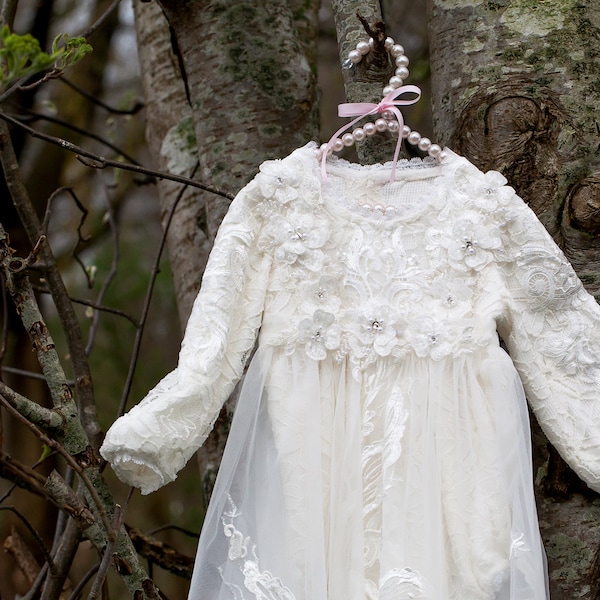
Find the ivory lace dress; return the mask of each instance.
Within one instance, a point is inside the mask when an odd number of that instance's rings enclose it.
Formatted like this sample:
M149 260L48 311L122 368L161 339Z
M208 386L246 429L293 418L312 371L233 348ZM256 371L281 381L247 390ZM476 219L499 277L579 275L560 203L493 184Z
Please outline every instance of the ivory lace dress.
M183 342L178 366L108 432L102 451L121 479L149 493L171 480L206 438L222 405L240 377L258 335L258 345L243 384L223 460L201 536L190 593L192 600L546 600L547 584L533 493L529 425L524 390L548 438L589 485L600 490L600 328L600 309L538 220L498 172L483 173L452 151L442 165L425 160L400 163L395 182L389 183L389 165L361 166L330 158L327 179L321 180L314 142L279 161L268 161L232 203L220 229ZM511 354L499 347L499 333Z

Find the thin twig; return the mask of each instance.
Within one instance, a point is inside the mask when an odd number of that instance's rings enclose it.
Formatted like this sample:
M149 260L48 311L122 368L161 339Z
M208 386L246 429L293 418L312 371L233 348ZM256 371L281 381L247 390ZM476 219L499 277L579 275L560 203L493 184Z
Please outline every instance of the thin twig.
M46 377L42 374L31 371L8 366L0 366L0 371L17 375L40 381L46 381ZM75 382L72 380L65 380L65 383L70 386L74 386Z
M166 524L150 530L145 533L148 535L156 535L156 534L166 530L172 530L177 531L185 535L196 539L199 537L199 533L195 532L173 524Z
M101 304L108 289L117 273L120 256L119 239L119 233L116 225L112 208L110 202L107 198L107 216L113 242L113 254L110 269L103 283L96 299L97 303ZM95 311L93 317L92 323L89 331L88 340L85 350L88 356L90 355L95 339L99 324L100 316L101 312Z
M16 515L35 539L52 573L56 573L56 567L49 550L41 536L29 522L27 518L18 510L13 506L0 506L0 511L9 511Z
M91 25L85 30L79 34L79 37L88 38L104 24L118 6L120 4L120 0L115 0L108 9Z
M124 318L131 322L134 327L139 327L139 322L134 317L119 309L104 305L100 305L92 301L80 298L69 296L71 302L85 306L88 306L96 310L116 315ZM35 290L41 293L50 294L50 292L46 287L35 285L31 285Z
M29 116L33 117L32 121L44 121L58 125L85 137L95 140L113 151L135 165L140 165L138 161L126 152L105 138L91 131L79 127L69 122L59 118L25 109L24 112ZM24 122L24 118L19 116L12 116L22 122Z
M80 597L83 590L87 584L92 578L97 573L101 563L99 562L92 567L83 577L77 584L70 595L68 600L78 600Z
M78 160L87 166L100 169L109 168L115 168L138 173L161 179L166 179L194 187L231 200L235 197L233 194L224 191L216 187L188 178L148 168L141 166L113 160L91 152L66 140L40 132L11 117L5 113L0 112L0 119L12 124L24 130L33 137L51 143L77 155ZM87 161L84 159L89 159L94 162Z
M160 271L159 265L166 242L169 230L177 207L185 192L186 188L185 185L179 192L170 209L166 223L164 227L159 246L156 255L142 310L142 314L139 320L140 325L137 330L129 368L121 400L117 415L121 416L124 412L131 389L133 378L137 364L141 342L147 317L149 312L150 304L157 276ZM199 166L197 163L192 173L192 178Z
M65 84L95 105L100 107L110 113L120 115L134 115L144 108L145 104L137 99L132 108L128 109L119 109L105 103L97 97L91 94L81 87L71 81L65 77L62 77L57 80Z
M111 560L116 539L112 540L109 540L105 548L98 572L88 596L88 600L95 600L100 597L102 588ZM112 523L114 531L119 531L122 525L122 513L120 504L115 504L113 515L113 523Z
M41 227L43 232L47 235L49 225L52 213L52 205L54 200L61 194L66 192L70 196L77 208L81 213L81 217L77 229L78 239L74 249L72 255L81 268L86 278L89 289L93 286L92 282L85 265L79 256L79 248L89 241L90 237L83 234L82 230L87 218L89 212L80 200L71 187L64 186L55 190L50 196L47 202L46 210L43 223Z

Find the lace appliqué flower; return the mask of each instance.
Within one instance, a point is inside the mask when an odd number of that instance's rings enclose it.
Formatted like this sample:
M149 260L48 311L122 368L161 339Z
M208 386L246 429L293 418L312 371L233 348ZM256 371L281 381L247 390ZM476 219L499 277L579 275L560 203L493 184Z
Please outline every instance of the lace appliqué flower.
M472 270L479 271L494 260L494 251L501 247L500 231L496 228L491 228L483 223L480 215L473 212L467 212L460 217L453 226L449 236L438 230L429 231L428 235L433 249L438 245L447 252L447 258L450 266L462 271Z
M468 314L472 309L473 290L467 284L464 278L458 277L450 278L444 276L433 282L431 289L431 294L440 301L439 302L446 313L453 318L461 318Z
M306 353L309 358L318 361L326 358L328 350L334 350L338 348L340 343L340 329L335 323L334 315L330 313L320 310L316 310L313 315L312 319L305 319L299 323L298 342L304 344Z
M285 205L298 198L303 175L303 171L300 164L297 169L288 164L284 170L281 161L266 161L260 167L260 172L257 176L256 179L263 197L268 200L272 200L281 205Z
M306 312L310 313L320 309L335 314L338 312L341 305L341 300L339 296L339 287L338 280L330 276L322 276L319 281L310 285L304 290L303 295L302 309Z
M389 307L383 306L365 308L351 318L349 325L349 346L357 358L373 358L377 355L383 357L390 355L402 336L403 327L394 313Z
M418 324L418 329L415 333L413 343L416 354L421 357L425 357L429 356L434 360L440 360L452 353L453 347L451 342L452 338L451 334L446 323L436 321L425 316Z
M275 259L289 266L302 267L314 272L321 270L325 258L321 249L329 236L329 229L325 224L319 223L309 215L297 214L292 222L279 218L273 219L270 230L275 239L275 243L279 245L275 252Z

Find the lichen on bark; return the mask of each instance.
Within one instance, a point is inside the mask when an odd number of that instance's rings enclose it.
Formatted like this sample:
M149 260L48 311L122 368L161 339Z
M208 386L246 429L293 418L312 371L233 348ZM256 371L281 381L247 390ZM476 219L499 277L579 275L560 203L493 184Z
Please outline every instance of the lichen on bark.
M555 2L538 2L531 0L498 0L492 2L457 0L429 0L434 126L436 136L483 169L499 169L533 209L567 255L589 291L598 296L600 289L600 254L598 206L600 183L597 113L600 102L600 53L597 42L600 36L600 6L593 0L559 0ZM549 473L536 483L541 528L548 552L552 598L591 598L599 583L589 574L593 558L600 541L600 528L587 517L597 509L593 493L581 495L582 484L571 479L566 468L556 468L555 452L546 452L546 440L535 434L536 468Z

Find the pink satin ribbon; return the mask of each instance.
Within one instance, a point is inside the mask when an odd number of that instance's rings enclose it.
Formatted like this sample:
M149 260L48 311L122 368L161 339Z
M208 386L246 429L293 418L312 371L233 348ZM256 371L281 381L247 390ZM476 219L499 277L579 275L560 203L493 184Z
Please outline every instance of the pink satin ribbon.
M397 120L399 125L398 139L393 160L390 182L394 182L396 168L402 141L402 135L404 124L404 119L402 114L398 107L403 106L412 105L419 101L421 94L420 88L414 85L404 85L387 94L379 104L371 103L346 103L338 105L338 115L341 117L358 117L349 123L337 130L333 135L324 149L321 160L321 174L323 179L327 179L326 164L328 153L334 142L343 132L349 129L365 117L389 110L393 113ZM417 96L409 100L401 100L397 98L407 93L413 93Z

